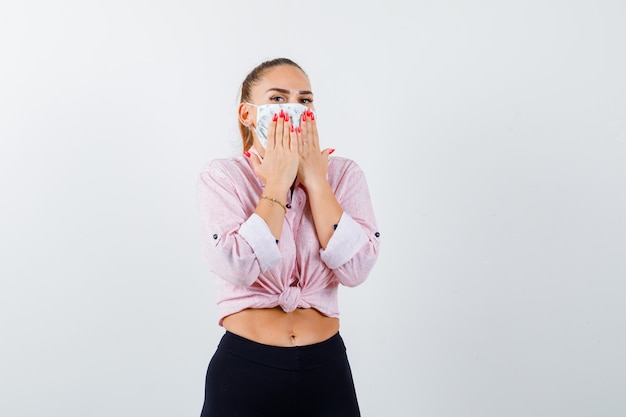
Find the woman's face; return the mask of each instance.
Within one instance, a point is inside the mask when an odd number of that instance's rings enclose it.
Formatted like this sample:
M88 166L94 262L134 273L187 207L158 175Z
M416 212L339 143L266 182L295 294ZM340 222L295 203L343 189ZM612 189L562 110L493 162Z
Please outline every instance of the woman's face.
M301 70L291 65L281 65L268 69L262 76L251 88L249 102L255 105L275 104L286 103L299 103L314 110L313 97L309 80ZM255 148L263 155L264 149L256 135L254 128L256 124L257 116L257 108L246 103L240 103L239 108L239 116L240 122L252 128Z
M285 103L299 103L313 109L313 95L309 80L301 70L291 65L282 65L267 70L257 83L251 87L251 91L250 102L255 105Z

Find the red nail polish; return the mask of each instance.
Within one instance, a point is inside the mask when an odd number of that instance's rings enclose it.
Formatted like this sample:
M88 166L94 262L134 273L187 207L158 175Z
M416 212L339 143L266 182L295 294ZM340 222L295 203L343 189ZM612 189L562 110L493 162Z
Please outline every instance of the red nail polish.
M292 132L296 132L295 131L293 124L290 128L291 133Z
M301 128L299 127L296 129L297 133L301 133Z
M311 118L311 120L315 120L315 116L314 113L311 112L310 116Z
M289 121L289 116L286 112L284 116L285 116L285 121Z
M335 153L335 149L333 148L334 149L330 149L329 154L329 155L333 153L334 151Z
M307 117L306 111L304 114L303 112L301 119L302 121L306 121L306 115Z
M285 116L285 114L283 110L281 109L279 116L279 117L284 118Z
M245 153L244 151L245 156L249 158L251 156L250 152L246 151Z
M275 113L272 118L272 121L275 122L277 121L278 116L279 115Z

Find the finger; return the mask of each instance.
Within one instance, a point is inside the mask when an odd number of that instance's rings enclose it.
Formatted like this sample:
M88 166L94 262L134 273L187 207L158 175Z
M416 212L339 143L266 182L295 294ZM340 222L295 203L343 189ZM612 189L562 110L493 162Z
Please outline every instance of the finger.
M267 141L266 148L274 150L276 145L275 136L277 121L277 116L275 113L272 118L272 120L269 124L267 136Z
M284 149L290 150L290 138L291 122L290 117L285 111L284 115L283 134L282 140L283 144Z
M299 151L299 145L298 134L295 128L294 128L293 124L289 123L289 147L290 151L296 152Z
M314 149L320 149L319 146L319 140L317 130L317 126L314 113L310 111L310 121L308 122L309 132L309 136L311 141L311 145L314 146Z
M303 152L307 149L308 144L309 146L308 132L309 127L308 124L307 112L303 113L301 118L300 125L301 131L299 137L299 142Z
M277 117L276 130L275 137L276 143L277 148L278 146L283 147L284 121L284 112L281 108L281 110Z
M295 129L296 137L296 144L299 154L302 154L304 146L303 147L302 138L302 122L301 120L299 126Z

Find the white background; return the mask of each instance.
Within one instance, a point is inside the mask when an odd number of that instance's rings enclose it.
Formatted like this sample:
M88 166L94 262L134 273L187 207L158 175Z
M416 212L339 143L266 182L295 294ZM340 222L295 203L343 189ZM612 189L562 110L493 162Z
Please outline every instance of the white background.
M217 324L214 279L201 259L195 194L196 174L207 160L242 152L235 122L238 87L248 71L263 60L286 55L307 70L314 88L322 144L359 163L367 175L382 237L380 259L365 285L340 291L342 326L364 417L625 416L626 412L626 283L626 4L622 1L330 1L0 1L0 416L39 416L198 416L202 405L205 368L223 331Z

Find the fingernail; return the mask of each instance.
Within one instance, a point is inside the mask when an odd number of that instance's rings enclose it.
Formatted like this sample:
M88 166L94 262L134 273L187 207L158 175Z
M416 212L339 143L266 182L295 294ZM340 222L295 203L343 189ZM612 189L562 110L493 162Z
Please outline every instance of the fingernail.
M286 112L285 115L285 121L289 121L289 116Z
M275 122L277 121L278 116L279 115L275 113L272 118L272 121Z
M311 112L310 116L311 118L311 120L315 120L315 116L314 113Z
M295 129L293 125L292 125L290 129L291 132L295 132Z
M306 121L307 114L305 113L307 112L303 113L301 119L302 121Z
M279 116L279 117L284 118L285 116L285 114L283 110L281 109Z
M329 155L333 153L334 151L335 153L335 149L333 148L334 149L330 149L329 154Z
M296 128L297 132L297 133L301 133L301 129L299 125L297 129Z
M244 151L245 156L249 158L251 156L250 152L246 151L245 153Z

